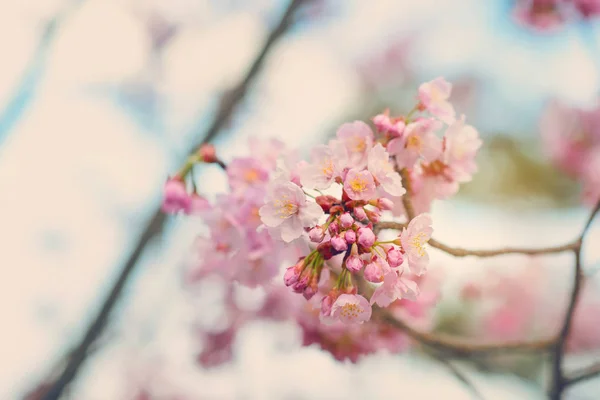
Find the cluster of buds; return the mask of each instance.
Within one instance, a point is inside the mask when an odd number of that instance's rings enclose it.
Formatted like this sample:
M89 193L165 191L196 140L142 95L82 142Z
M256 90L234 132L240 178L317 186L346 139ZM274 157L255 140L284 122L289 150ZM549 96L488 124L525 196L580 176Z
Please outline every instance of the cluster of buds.
M426 245L432 234L432 221L427 212L433 199L446 198L458 190L458 184L469 180L476 169L474 157L481 144L476 130L464 123L464 116L457 120L452 106L448 101L452 86L441 77L419 87L418 103L407 116L391 117L385 112L372 118L376 129L361 121L343 124L327 145L319 145L312 149L310 162L302 161L290 168L281 163L277 178L270 183L265 204L259 211L262 221L272 235L288 243L304 237L313 245L312 251L286 270L284 283L310 300L319 290L320 275L325 267L338 277L321 299L320 315L323 322L362 323L370 319L373 303L385 308L399 299L416 299L420 291L414 280L406 278L405 270L418 276L426 271L428 260ZM408 224L396 239L380 241L374 229L385 211L400 211ZM414 218L404 210L402 198L408 187L418 213ZM436 134L444 125L448 126L442 140ZM410 118L415 114L426 112L430 115ZM367 284L365 289L358 282L373 283L378 287ZM401 171L409 182L403 185ZM365 298L370 293L370 301Z

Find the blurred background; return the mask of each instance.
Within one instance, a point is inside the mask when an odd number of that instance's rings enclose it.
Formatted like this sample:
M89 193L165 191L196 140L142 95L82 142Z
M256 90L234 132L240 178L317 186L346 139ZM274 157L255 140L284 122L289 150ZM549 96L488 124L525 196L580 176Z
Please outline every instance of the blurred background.
M159 203L164 179L175 171L212 121L222 94L242 79L289 2L276 0L3 0L0 6L0 259L3 277L0 289L0 399L21 399L49 379L81 337ZM302 151L332 135L342 121L369 118L389 106L393 113L407 112L413 105L418 84L442 75L454 84L452 101L485 140L478 158L480 171L455 199L436 205L433 212L437 237L451 245L481 248L561 244L577 235L588 212L580 203L580 184L552 164L544 151L539 121L549 103L557 100L570 107L589 108L596 104L600 74L600 29L594 20L569 21L550 30L539 30L517 21L512 0L382 0L368 1L314 0L297 10L288 30L272 48L234 115L213 141L224 160L248 151L247 137L275 137ZM207 370L193 361L198 349L189 327L216 299L193 299L181 289L180 263L195 233L194 221L172 218L144 252L111 321L67 395L68 399L270 399L427 398L470 399L473 394L436 362L414 354L369 356L357 365L338 363L317 348L301 348L298 331L293 325L258 322L246 325L235 341L233 362ZM454 330L466 313L458 300L457 291L475 277L488 277L492 270L512 271L534 263L552 279L521 281L520 294L543 282L552 295L538 313L560 308L566 295L570 260L568 255L530 261L516 256L490 260L458 260L435 253L431 256L447 276L439 329ZM520 366L485 372L467 365L465 369L487 399L544 399L539 363L528 361ZM200 190L210 196L227 188L222 170L207 168L198 178ZM600 228L592 229L584 257L586 271L592 276L600 257ZM600 382L591 381L567 393L573 399L595 398ZM598 322L590 334L600 338L600 307L589 318ZM576 366L589 354L569 360Z

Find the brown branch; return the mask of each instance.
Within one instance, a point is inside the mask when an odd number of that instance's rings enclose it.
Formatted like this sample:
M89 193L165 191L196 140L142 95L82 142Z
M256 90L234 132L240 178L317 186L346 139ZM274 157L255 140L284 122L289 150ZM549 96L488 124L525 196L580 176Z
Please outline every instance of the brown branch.
M166 218L158 206L157 208L136 244L132 253L128 258L117 279L103 303L97 315L92 321L79 345L73 350L65 368L59 377L41 398L45 400L57 400L69 384L75 377L87 358L90 347L104 330L111 313L146 246L163 229ZM194 150L201 145L212 140L227 123L255 79L273 45L279 40L292 24L294 15L304 0L292 0L289 4L278 23L270 33L259 53L254 60L244 78L232 89L223 95L218 109L211 124L203 136L202 142L192 147Z
M432 238L427 243L432 247L440 250L456 257L461 257L472 256L484 258L512 254L535 255L551 254L569 251L573 251L577 248L579 241L562 245L552 247L534 248L523 248L509 247L497 249L481 250L466 249L457 247L452 247L444 244ZM389 221L382 221L377 224L376 229L380 230L387 229L391 229L400 230L404 228L406 224Z
M568 386L568 381L563 370L563 360L565 353L566 344L570 331L574 315L580 295L583 279L583 269L581 261L583 242L588 231L596 215L600 210L600 198L591 213L583 229L577 242L577 247L573 250L575 257L575 268L573 280L573 286L563 325L559 333L556 345L553 352L552 369L552 384L549 395L552 400L560 400L564 389Z
M411 221L415 217L415 213L413 205L410 196L411 196L412 188L410 177L407 170L405 168L399 171L400 175L401 175L403 184L407 192L402 196L402 200L404 208L408 218L408 221Z
M407 335L421 343L437 350L456 355L462 355L504 353L509 351L524 352L548 351L553 347L556 341L554 338L525 342L518 342L514 341L510 342L492 343L476 343L469 339L465 339L443 334L438 334L420 331L410 326L403 321L395 318L386 312L381 312L380 316L384 321L393 326L404 331Z
M566 386L574 384L596 377L600 374L600 362L569 374L571 375L565 377L564 383Z

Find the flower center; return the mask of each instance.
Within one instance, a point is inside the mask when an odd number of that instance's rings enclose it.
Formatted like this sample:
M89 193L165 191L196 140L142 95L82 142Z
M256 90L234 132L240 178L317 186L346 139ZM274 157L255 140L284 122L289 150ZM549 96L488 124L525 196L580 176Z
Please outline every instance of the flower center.
M419 257L423 257L425 254L425 247L424 249L425 241L425 235L423 232L419 232L419 233L413 236L410 243L412 247L416 250Z
M416 135L411 135L407 140L407 147L417 149L415 150L420 151L422 146L422 142L420 137Z
M440 176L448 180L451 180L451 177L448 176L448 166L439 160L436 160L431 163L427 164L422 164L423 174L427 176Z
M367 181L359 177L356 177L350 181L350 185L351 189L355 192L363 192L366 190L367 186Z
M274 201L274 204L277 209L276 214L279 218L284 219L288 218L292 215L297 213L298 209L298 205L294 203L286 196L282 199Z
M244 175L244 179L249 183L253 183L259 180L259 174L257 170L255 169L250 169L246 171Z
M341 315L345 318L356 319L363 311L363 309L357 304L352 303L348 303L344 305L343 304L341 311Z
M321 168L323 174L329 177L333 175L333 162L330 158L322 163Z
M364 137L356 136L352 138L351 143L351 147L354 152L364 152L366 148L366 141Z

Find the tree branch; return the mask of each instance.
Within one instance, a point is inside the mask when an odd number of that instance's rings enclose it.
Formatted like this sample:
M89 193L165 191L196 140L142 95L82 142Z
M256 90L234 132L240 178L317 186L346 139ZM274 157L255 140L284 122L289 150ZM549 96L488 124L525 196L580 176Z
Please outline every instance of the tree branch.
M410 326L403 321L395 318L386 312L380 312L381 319L395 327L404 331L407 335L421 343L430 347L450 354L462 356L476 354L482 354L503 353L509 351L527 352L544 351L550 350L554 345L556 340L554 338L548 339L543 339L527 342L478 343L474 343L471 339L464 339L443 334L437 334L420 331Z
M472 256L484 258L512 254L535 255L551 254L569 251L573 251L578 247L579 240L572 243L552 247L534 248L523 248L509 247L497 249L481 250L466 249L457 247L452 247L442 243L433 238L427 243L432 247L440 250L456 257L461 257ZM406 224L389 221L382 221L377 224L376 229L380 230L387 229L402 230Z
M88 327L82 340L72 353L65 368L62 373L41 399L48 400L57 400L69 384L76 376L87 357L90 347L104 330L112 310L120 297L129 278L144 250L153 237L162 231L166 218L158 206L122 269L117 279L103 303L99 312ZM244 78L232 89L223 95L218 109L211 124L203 136L202 142L194 146L194 150L202 144L211 141L228 121L238 106L256 77L273 45L279 40L292 24L294 15L304 0L292 0L289 4L278 23L270 33L259 53L254 60Z
M570 374L569 376L565 377L564 384L567 386L574 384L596 377L600 374L600 362L588 367L581 369Z
M552 385L550 389L550 398L554 400L560 400L564 389L568 386L568 381L564 374L562 362L564 357L566 344L570 331L574 314L580 295L583 278L583 269L581 261L581 255L584 239L596 215L600 210L600 198L591 213L583 229L577 242L577 247L573 250L575 258L575 268L573 282L573 286L563 325L559 333L553 353L552 368Z

